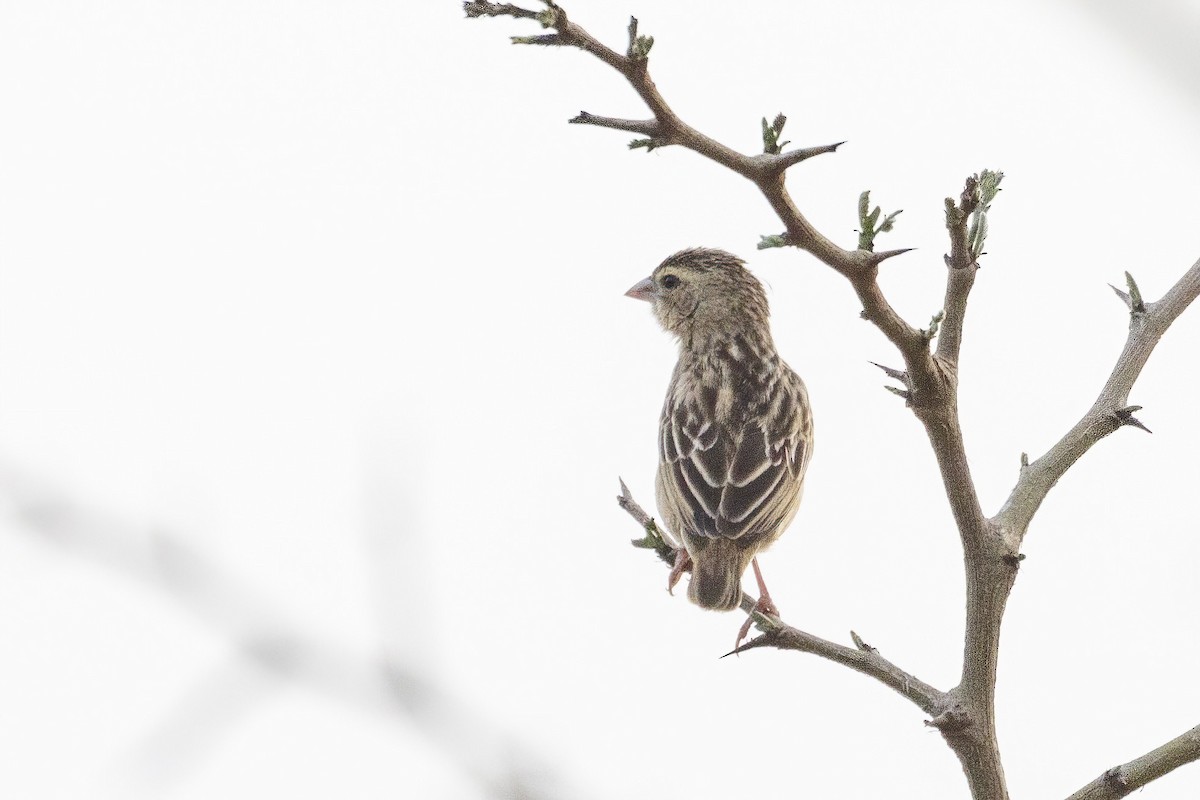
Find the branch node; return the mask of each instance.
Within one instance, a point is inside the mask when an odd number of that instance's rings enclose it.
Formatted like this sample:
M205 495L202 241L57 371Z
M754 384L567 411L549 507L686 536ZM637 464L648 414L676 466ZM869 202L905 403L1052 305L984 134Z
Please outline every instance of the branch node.
M638 36L638 20L631 16L628 28L629 37L626 57L632 62L645 64L649 53L653 46L655 39L651 36Z
M1028 468L1030 463L1028 453L1022 452L1020 455L1020 466L1022 470Z
M771 155L779 155L783 147L790 143L789 141L780 142L779 139L787 119L784 114L779 113L769 125L765 116L761 121L763 146L763 153Z
M896 217L903 211L901 209L888 215L880 222L882 211L881 207L877 206L872 210L868 210L870 206L870 190L861 193L858 201L859 231L858 249L872 252L877 234L893 230Z
M536 18L543 28L560 28L565 26L566 20L565 12L553 2L549 0L543 0L547 8L542 11L537 13Z
M1127 302L1132 314L1143 314L1146 309L1144 301L1137 284L1130 272L1126 271L1124 273L1129 291Z
M925 721L925 725L937 729L944 734L960 731L968 727L972 724L971 716L961 705L955 704L932 718Z
M1105 771L1102 777L1105 784L1117 790L1124 790L1128 788L1128 779L1124 772L1123 766L1116 766Z
M1141 406L1134 405L1122 408L1113 412L1119 426L1130 426L1138 428L1148 433L1153 432L1133 415L1136 411L1143 410Z
M868 653L874 653L878 652L876 648L868 644L852 629L850 633L851 638L858 650Z
M1021 563L1026 559L1026 555L1022 553L1009 553L1003 556L1003 560L1006 564L1014 569L1019 569Z
M784 234L776 235L760 235L760 241L757 245L757 249L761 250L791 246L793 244L786 232Z

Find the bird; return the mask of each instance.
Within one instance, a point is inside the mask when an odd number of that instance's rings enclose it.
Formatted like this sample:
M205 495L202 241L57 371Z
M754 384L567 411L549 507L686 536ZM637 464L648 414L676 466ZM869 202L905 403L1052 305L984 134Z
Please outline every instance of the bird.
M732 610L742 604L742 576L752 563L761 594L753 610L779 616L759 571L756 555L777 540L796 515L813 446L813 420L805 382L780 358L771 335L767 294L739 257L718 249L689 248L667 257L653 272L626 292L628 297L649 302L661 327L677 339L678 356L660 415L655 499L664 524L682 540L668 582L668 591L690 569L689 600L705 609ZM735 652L748 631L753 613L739 631Z

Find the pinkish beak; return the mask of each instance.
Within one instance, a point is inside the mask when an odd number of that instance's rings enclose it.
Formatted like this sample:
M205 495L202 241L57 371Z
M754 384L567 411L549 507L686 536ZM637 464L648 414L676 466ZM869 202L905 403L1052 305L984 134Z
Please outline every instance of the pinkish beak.
M656 293L656 287L652 279L646 278L629 289L625 294L628 297L649 302L651 303Z

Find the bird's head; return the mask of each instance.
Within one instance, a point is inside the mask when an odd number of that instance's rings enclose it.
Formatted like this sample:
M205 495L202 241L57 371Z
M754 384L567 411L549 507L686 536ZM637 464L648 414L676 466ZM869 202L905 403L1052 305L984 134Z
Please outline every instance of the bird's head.
M667 258L646 278L627 291L626 296L650 302L656 316L665 330L676 335L687 346L701 346L705 343L748 333L760 333L768 336L768 306L764 290L758 280L744 267L742 259L721 250L695 248L681 251Z

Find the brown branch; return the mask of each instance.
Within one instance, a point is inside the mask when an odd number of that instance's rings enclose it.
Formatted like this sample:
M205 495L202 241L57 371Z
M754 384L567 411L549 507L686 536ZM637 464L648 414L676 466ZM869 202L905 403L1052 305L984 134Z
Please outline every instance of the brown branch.
M464 10L467 17L498 16L511 16L515 18L527 18L534 19L538 18L538 12L521 8L511 4L501 4L486 2L464 2Z
M740 608L747 613L753 613L756 624L764 633L733 651L737 653L762 647L809 653L849 668L875 679L902 695L930 715L938 715L945 712L947 705L947 694L920 680L880 655L876 649L865 644L855 633L851 632L856 648L844 646L792 627L778 618L770 617L754 611L756 598L743 593ZM621 494L617 498L618 504L649 534L653 531L667 541L674 541L641 507L634 499L627 486L621 481Z
M667 145L663 131L656 120L631 120L598 116L582 110L577 116L567 121L571 124L584 124L642 134L662 141Z
M769 159L765 162L770 164L771 168L781 172L787 168L819 155L836 152L839 147L846 143L844 141L831 144L801 148L776 155L765 154Z
M1074 426L1043 456L1023 467L1012 492L994 519L1011 552L1018 552L1033 517L1052 488L1071 466L1100 440L1126 424L1143 427L1132 415L1136 408L1128 405L1128 396L1155 347L1167 329L1200 293L1200 260L1197 260L1158 302L1142 304L1143 311L1131 310L1127 341L1109 377L1092 406ZM1127 299L1131 309L1136 305Z
M1125 797L1143 786L1183 765L1200 759L1200 725L1146 754L1125 764L1111 768L1091 782L1069 796L1066 800L1114 800Z

